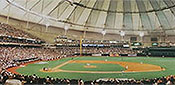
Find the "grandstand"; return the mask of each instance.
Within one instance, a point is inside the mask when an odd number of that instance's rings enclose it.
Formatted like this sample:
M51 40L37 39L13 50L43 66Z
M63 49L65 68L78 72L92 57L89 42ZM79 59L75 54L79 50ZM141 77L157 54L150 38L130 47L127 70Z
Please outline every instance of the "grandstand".
M163 84L171 85L175 84L175 29L175 0L0 0L0 84L17 84L21 85L26 84L46 84L89 85L117 84L121 85L150 84L154 85Z

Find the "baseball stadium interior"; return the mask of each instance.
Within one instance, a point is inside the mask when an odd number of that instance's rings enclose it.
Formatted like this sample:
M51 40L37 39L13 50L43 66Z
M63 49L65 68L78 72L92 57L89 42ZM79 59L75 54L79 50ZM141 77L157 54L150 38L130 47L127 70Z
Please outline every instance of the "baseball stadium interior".
M175 84L175 0L0 0L0 84L11 85L40 84L77 85L145 85L171 85Z

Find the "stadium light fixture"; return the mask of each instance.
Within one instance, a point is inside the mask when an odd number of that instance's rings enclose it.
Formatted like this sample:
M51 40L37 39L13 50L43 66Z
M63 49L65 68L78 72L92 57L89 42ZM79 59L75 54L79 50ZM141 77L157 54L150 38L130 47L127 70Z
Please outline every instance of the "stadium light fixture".
M139 35L141 37L145 36L144 35L144 32L140 32Z
M67 30L68 30L70 26L69 25L65 25L64 27L65 33L66 36L67 34Z
M140 38L141 43L143 40L144 32L140 32L139 35L141 39Z
M46 32L47 32L50 25L48 21L45 25L46 27Z
M65 31L67 31L69 28L69 26L67 25L64 26Z
M123 31L121 31L120 34L120 36L123 36L121 37L125 36L125 32Z
M46 23L46 27L49 27L51 25L48 23Z
M43 17L43 21L44 21L46 27L49 27L50 26L49 19L47 16L41 16Z
M101 32L103 36L106 35L106 30L104 30Z

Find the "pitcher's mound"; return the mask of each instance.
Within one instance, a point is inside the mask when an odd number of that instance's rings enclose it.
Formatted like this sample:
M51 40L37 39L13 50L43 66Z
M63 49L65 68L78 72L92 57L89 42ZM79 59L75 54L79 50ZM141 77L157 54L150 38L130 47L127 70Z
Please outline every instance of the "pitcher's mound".
M85 65L84 68L96 68L96 66L92 65Z

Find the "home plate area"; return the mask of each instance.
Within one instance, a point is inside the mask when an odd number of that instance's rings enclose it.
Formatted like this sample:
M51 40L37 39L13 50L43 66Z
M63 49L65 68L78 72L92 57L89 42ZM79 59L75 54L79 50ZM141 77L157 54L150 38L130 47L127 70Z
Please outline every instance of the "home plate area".
M88 62L85 66L84 64L84 68L96 68L98 66L92 65L91 66Z

